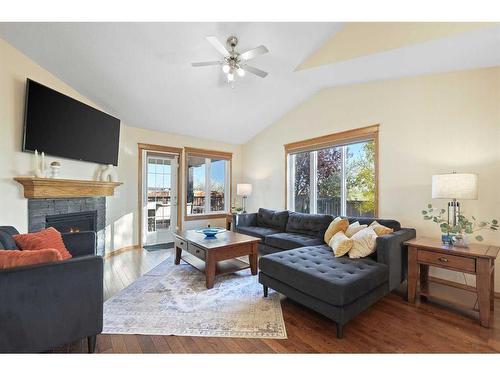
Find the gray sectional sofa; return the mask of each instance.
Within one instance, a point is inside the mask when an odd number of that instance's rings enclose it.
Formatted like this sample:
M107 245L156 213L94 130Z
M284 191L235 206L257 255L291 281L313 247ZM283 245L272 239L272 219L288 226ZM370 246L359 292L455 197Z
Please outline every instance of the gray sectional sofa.
M330 223L334 218L329 215L319 215L305 214L287 211L275 211L262 208L256 213L237 215L233 218L234 231L262 238L259 247L260 256L259 263L259 281L263 286L265 297L269 287L335 321L337 326L337 337L342 338L344 324L400 285L406 276L406 250L402 243L417 236L414 229L402 228L399 222L392 220L365 218L347 218L351 222L358 221L362 224L369 224L374 220L385 226L392 228L395 232L377 238L377 251L367 258L351 259L347 256L336 258L328 245L324 243L324 234Z

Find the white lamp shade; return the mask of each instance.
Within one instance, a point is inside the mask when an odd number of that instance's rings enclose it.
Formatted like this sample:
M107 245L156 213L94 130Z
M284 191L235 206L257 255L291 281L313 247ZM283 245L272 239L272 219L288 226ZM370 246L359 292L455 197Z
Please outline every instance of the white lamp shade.
M450 174L432 175L432 198L443 199L468 199L473 200L477 199L478 179L477 174L466 174L452 173Z
M237 195L239 196L243 196L247 197L247 196L251 195L252 191L252 185L247 183L243 183L241 184L237 184Z

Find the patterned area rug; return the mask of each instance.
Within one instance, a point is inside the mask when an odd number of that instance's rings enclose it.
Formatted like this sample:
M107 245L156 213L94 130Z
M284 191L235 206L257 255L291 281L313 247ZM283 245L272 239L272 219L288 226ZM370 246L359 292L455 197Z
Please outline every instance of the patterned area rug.
M104 303L104 324L103 333L114 334L138 334L254 338L287 339L286 332L278 293L271 293L268 298L263 298L262 286L257 282L257 276L252 276L249 269L233 274L216 277L214 289L206 290L204 274L184 263L174 266L172 256Z

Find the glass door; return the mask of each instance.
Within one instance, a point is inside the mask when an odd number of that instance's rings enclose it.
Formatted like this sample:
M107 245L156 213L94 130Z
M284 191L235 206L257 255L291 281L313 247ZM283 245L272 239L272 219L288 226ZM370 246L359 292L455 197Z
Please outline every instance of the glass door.
M143 210L142 219L143 217L142 243L144 247L150 246L154 246L158 248L170 248L173 241L172 231L177 230L177 216L178 194L177 188L178 170L178 156L164 153L155 152L144 150L143 159Z

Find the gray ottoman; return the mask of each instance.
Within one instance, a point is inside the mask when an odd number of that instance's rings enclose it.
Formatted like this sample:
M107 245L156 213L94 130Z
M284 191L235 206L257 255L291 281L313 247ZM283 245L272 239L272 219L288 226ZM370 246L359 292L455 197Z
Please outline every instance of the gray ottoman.
M259 259L259 281L264 287L264 295L267 296L269 287L335 321L337 325L337 336L341 339L343 325L383 296L389 292L389 267L371 258L351 259L346 256L338 258L334 257L331 249L325 245L320 246L304 247L263 256Z

